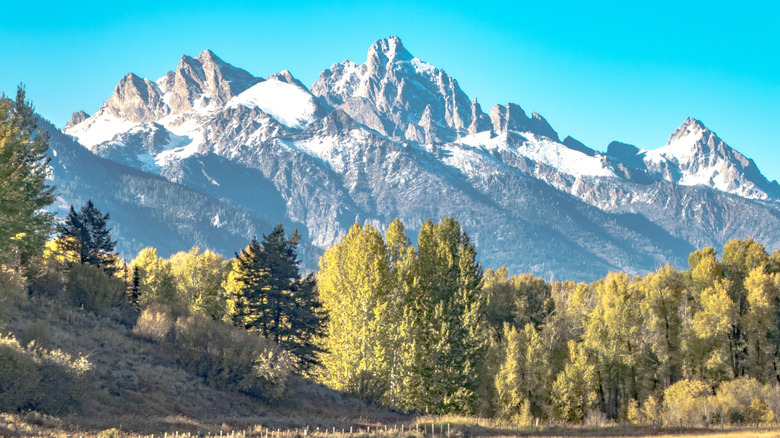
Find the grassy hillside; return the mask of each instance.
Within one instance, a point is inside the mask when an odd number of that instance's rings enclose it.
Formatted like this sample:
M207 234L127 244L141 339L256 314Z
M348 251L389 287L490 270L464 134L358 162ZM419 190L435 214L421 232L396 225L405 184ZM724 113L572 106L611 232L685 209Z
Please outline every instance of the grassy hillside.
M52 388L68 393L45 398L54 401L44 408L52 415L24 412L4 416L0 424L0 435L8 435L11 430L21 432L32 425L36 427L27 432L37 435L48 426L58 430L101 430L120 427L124 432L155 433L174 430L217 434L221 430L243 429L257 425L276 428L306 427L340 428L363 423L390 423L403 420L402 416L333 391L300 377L292 377L281 396L269 401L243 394L226 384L218 385L209 384L185 365L168 344L147 340L134 333L133 328L137 317L130 311L113 310L109 315L97 315L65 304L50 298L36 297L18 300L15 304L4 301L3 333L14 337L26 352L59 350L75 361L81 357L88 362L88 370L65 384L51 381L42 369L59 366L52 363L40 365L37 375L43 383L52 382ZM33 409L38 407L35 400L28 405Z

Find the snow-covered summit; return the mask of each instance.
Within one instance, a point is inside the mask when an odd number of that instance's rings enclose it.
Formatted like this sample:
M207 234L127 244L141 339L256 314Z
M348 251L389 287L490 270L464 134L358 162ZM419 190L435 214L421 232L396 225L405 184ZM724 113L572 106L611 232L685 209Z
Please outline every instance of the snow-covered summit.
M728 145L700 121L689 117L671 135L666 146L653 150L640 151L644 162L650 172L681 185L691 186L702 185L726 192L749 198L762 199L777 198L780 194L780 188L775 181L771 183L762 175L754 162Z
M233 108L237 106L256 107L272 117L285 126L296 129L303 129L314 120L320 108L316 99L304 86L288 72L284 71L270 77L264 81L260 82L228 101L227 108Z

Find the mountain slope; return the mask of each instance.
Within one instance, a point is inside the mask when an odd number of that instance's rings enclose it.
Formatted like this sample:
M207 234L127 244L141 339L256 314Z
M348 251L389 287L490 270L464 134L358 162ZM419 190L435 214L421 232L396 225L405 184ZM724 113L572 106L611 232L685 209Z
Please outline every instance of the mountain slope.
M117 249L124 258L133 258L141 248L155 246L163 256L198 245L204 248L217 248L226 254L244 247L251 237L271 228L273 223L259 214L252 214L242 207L156 176L96 156L46 122L41 122L40 126L51 135L50 144L52 178L59 196L55 207L62 213L66 212L69 205L81 206L91 198L103 212L110 212L111 218L112 236L119 241Z
M156 81L126 75L100 110L91 116L77 112L64 130L97 155L173 182L178 190L188 189L237 210L231 217L241 224L282 221L298 228L312 245L304 264L314 270L317 254L338 240L355 221L373 223L381 229L397 216L414 232L426 218L458 217L474 240L486 265L559 278L594 279L613 269L642 274L668 262L684 266L689 250L709 244L719 248L730 238L754 237L771 249L780 245L778 183L767 181L754 164L694 119L687 119L663 149L647 150L615 142L603 154L569 137L563 140L539 113L526 114L518 104L497 105L487 114L443 71L413 56L396 36L374 42L363 65L345 61L324 70L310 91L286 70L262 80L223 61L208 50L193 58L184 55L174 71ZM192 211L191 221L169 225L192 232L201 225L219 223L214 208ZM248 236L250 226L227 225L231 236ZM211 248L230 254L234 251L224 244Z

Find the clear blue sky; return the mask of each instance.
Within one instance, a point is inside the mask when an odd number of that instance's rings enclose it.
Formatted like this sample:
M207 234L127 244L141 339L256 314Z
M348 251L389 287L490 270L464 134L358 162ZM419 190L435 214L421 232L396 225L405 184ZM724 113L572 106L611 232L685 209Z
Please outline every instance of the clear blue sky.
M767 177L780 180L780 7L777 1L738 2L706 1L602 2L594 1L430 2L408 1L361 2L327 1L320 2L250 1L219 5L213 1L148 1L112 2L87 0L78 2L5 2L0 20L3 65L0 69L0 90L13 95L17 83L24 82L38 111L59 126L63 126L71 112L82 109L91 114L108 98L119 79L129 71L154 80L174 68L182 54L196 55L206 47L231 64L263 77L285 69L310 86L322 70L345 59L363 63L368 47L377 39L397 34L411 53L454 76L468 96L477 98L487 113L494 104L512 102L543 115L562 136L570 135L601 151L612 139L651 149L662 146L688 115L700 119L728 143L756 161Z

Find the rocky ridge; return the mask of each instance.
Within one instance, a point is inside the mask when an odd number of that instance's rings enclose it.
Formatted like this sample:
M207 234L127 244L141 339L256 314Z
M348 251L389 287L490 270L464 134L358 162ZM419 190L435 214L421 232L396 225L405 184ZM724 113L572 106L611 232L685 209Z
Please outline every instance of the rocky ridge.
M687 119L662 149L646 150L616 142L601 153L568 136L563 142L544 117L534 112L529 116L518 104L495 105L488 115L443 71L413 56L396 36L374 42L363 65L344 60L325 70L309 90L287 70L261 79L228 64L209 51L181 59L176 69L155 82L130 74L124 77L101 109L92 116L76 113L64 130L99 156L163 177L172 182L228 202L270 222L281 220L298 227L319 251L338 240L353 222L369 222L381 228L398 216L414 231L427 218L455 215L477 244L483 261L488 267L508 266L513 272L532 272L546 277L592 279L614 270L642 273L668 262L684 266L690 249L707 245L719 246L733 238L754 237L772 249L780 246L779 185L763 177L754 162L733 149L695 119ZM203 243L228 255L239 248L222 248L218 242Z

